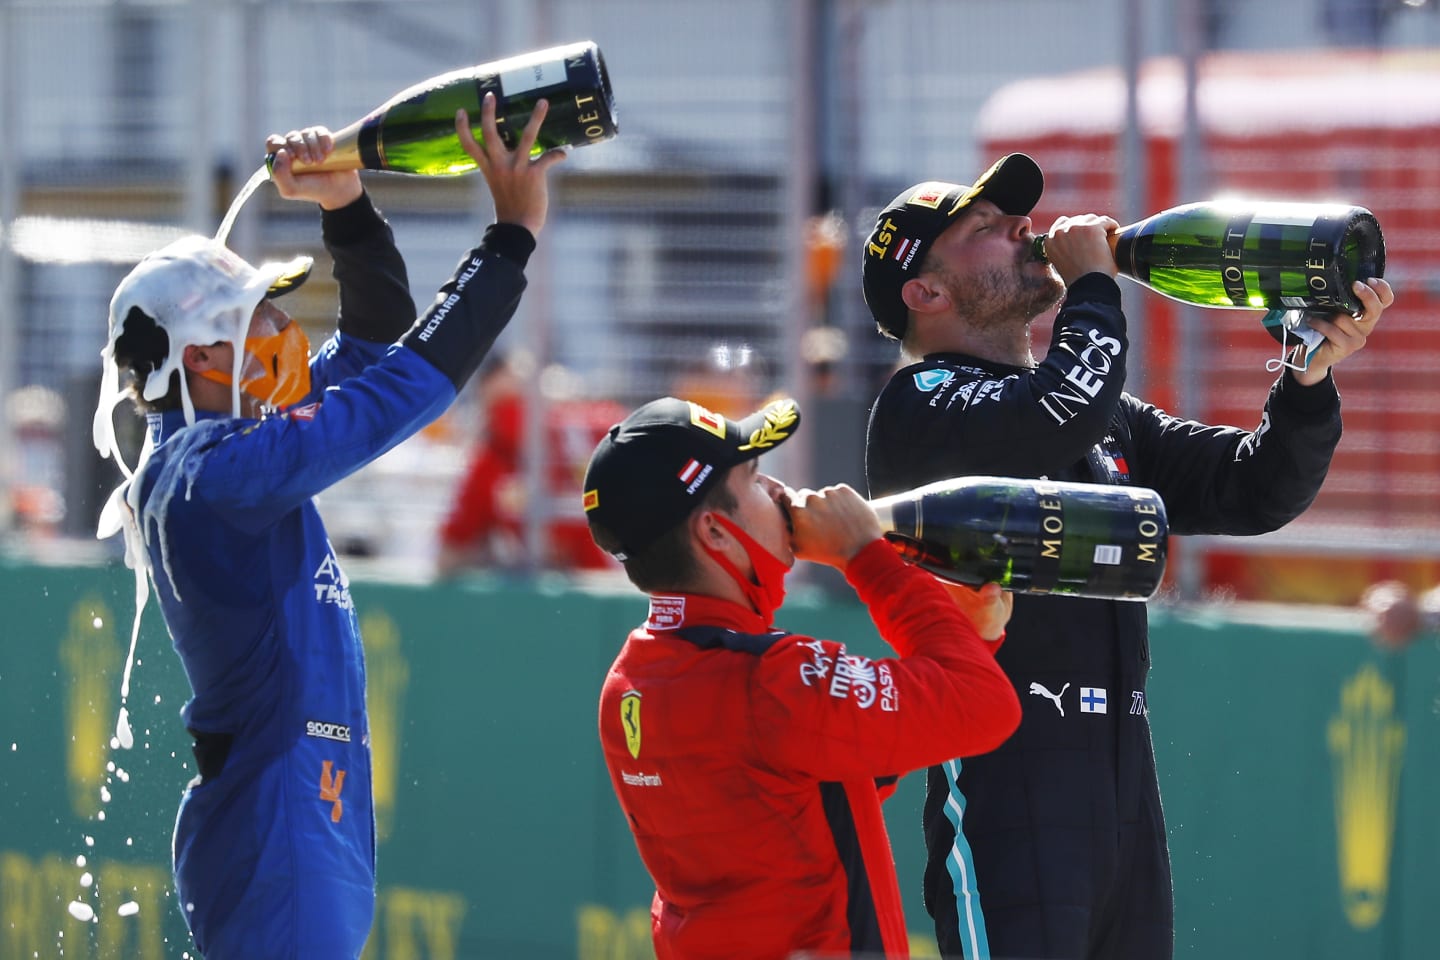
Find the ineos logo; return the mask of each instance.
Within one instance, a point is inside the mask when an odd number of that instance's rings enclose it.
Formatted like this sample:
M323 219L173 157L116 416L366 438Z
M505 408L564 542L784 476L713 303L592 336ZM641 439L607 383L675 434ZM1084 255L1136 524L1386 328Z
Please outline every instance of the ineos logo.
M1105 388L1105 378L1112 370L1112 358L1120 356L1122 345L1120 341L1092 329L1085 332L1090 342L1077 354L1078 363L1065 374L1064 379L1080 392L1071 392L1061 388L1048 393L1040 399L1040 403L1057 423L1066 423L1078 413L1077 406L1085 406Z

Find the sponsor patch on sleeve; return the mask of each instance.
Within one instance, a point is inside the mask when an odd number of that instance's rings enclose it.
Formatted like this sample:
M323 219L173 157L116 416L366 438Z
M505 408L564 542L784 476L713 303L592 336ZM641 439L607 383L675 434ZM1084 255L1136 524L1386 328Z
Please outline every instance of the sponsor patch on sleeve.
M313 420L321 405L319 401L315 401L293 409L288 411L287 415L290 419L300 421L309 421Z

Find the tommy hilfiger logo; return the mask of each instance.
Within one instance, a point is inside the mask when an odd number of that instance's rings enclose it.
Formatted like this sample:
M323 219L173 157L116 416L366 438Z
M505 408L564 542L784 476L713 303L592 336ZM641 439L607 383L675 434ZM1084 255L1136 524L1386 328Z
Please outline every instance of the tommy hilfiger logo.
M1108 435L1102 443L1096 446L1095 451L1101 464L1107 473L1109 482L1116 483L1130 483L1130 470L1124 455L1114 437Z

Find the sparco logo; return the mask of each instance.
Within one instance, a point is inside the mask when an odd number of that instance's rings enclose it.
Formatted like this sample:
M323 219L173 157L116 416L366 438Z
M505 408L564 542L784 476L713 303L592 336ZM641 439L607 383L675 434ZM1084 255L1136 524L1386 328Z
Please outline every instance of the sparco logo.
M306 736L328 739L347 743L351 741L351 731L348 725L312 720L308 720L306 724Z

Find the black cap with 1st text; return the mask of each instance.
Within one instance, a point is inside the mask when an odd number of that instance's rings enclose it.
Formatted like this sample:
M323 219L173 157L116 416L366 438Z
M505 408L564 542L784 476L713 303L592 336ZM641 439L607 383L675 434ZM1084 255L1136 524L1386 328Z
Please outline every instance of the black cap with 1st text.
M908 325L908 311L900 292L905 283L916 275L932 243L975 201L982 199L992 202L1006 215L1028 215L1043 192L1044 178L1036 162L1026 154L1012 153L999 159L971 185L937 181L921 182L901 192L878 214L876 224L865 244L862 272L864 297L881 332L896 339L903 339Z

